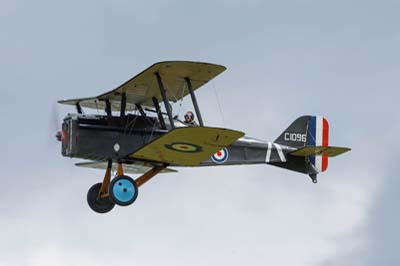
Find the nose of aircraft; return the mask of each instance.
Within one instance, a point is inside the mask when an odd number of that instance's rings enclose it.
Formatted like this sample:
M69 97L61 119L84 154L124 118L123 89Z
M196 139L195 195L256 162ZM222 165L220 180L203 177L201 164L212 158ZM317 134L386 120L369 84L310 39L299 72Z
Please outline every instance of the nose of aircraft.
M57 140L61 142L62 140L62 132L61 131L57 131L56 135L55 136Z

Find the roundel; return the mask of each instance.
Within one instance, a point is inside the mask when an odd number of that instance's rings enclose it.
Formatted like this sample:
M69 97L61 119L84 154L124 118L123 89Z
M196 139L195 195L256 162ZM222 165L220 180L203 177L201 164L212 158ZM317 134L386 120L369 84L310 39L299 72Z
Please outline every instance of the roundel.
M165 147L172 150L181 152L194 153L202 151L202 150L201 146L195 145L195 144L179 142L174 142L176 143L166 144Z
M228 158L228 150L227 148L223 148L223 149L217 152L211 157L212 161L218 164L221 164L225 162Z

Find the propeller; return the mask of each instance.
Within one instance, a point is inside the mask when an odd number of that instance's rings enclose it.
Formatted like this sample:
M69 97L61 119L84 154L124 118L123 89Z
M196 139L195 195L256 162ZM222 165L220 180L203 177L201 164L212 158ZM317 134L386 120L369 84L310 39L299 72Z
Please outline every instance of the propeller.
M56 101L52 101L52 104L50 108L49 117L49 130L50 134L49 139L51 139L51 143L54 144L55 142L53 141L54 139L55 138L60 141L61 141L61 120L60 118L58 106Z

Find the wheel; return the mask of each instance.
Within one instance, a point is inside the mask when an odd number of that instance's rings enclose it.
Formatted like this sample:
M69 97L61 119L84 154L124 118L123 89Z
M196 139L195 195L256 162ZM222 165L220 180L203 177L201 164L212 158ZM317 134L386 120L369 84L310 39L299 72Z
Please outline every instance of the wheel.
M138 188L135 181L130 177L128 176L122 175L124 176L118 176L113 179L110 184L109 191L110 197L113 202L118 205L123 206L127 206L133 203L136 199L138 195Z
M109 197L103 198L99 198L99 193L102 183L97 183L90 188L87 194L87 201L90 208L94 211L98 213L106 213L110 211L114 208L115 204L111 201Z

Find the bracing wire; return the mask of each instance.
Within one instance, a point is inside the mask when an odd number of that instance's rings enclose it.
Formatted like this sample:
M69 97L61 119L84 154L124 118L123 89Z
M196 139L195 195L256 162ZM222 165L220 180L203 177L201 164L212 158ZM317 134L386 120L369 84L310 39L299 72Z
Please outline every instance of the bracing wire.
M180 115L181 107L182 107L183 99L185 88L185 83L183 83L182 88L182 90L181 97L178 96L178 97L174 94L172 90L168 90L169 94L174 97L176 103L180 99L179 103L178 116ZM177 94L179 92L178 90Z
M125 134L128 132L128 134L131 134L133 132L134 128L135 125L138 118L138 110L134 110L133 114L134 116L134 118L130 121L129 121L127 125L125 125L124 135Z
M223 115L221 106L218 94L216 88L214 81L211 81L212 85L216 98L219 110L219 113L224 127L226 127L225 120Z
M185 87L186 86L185 83L183 83L181 96L180 99L179 107L178 112L178 116L180 116L181 112L181 108L183 103L183 99L184 95Z

